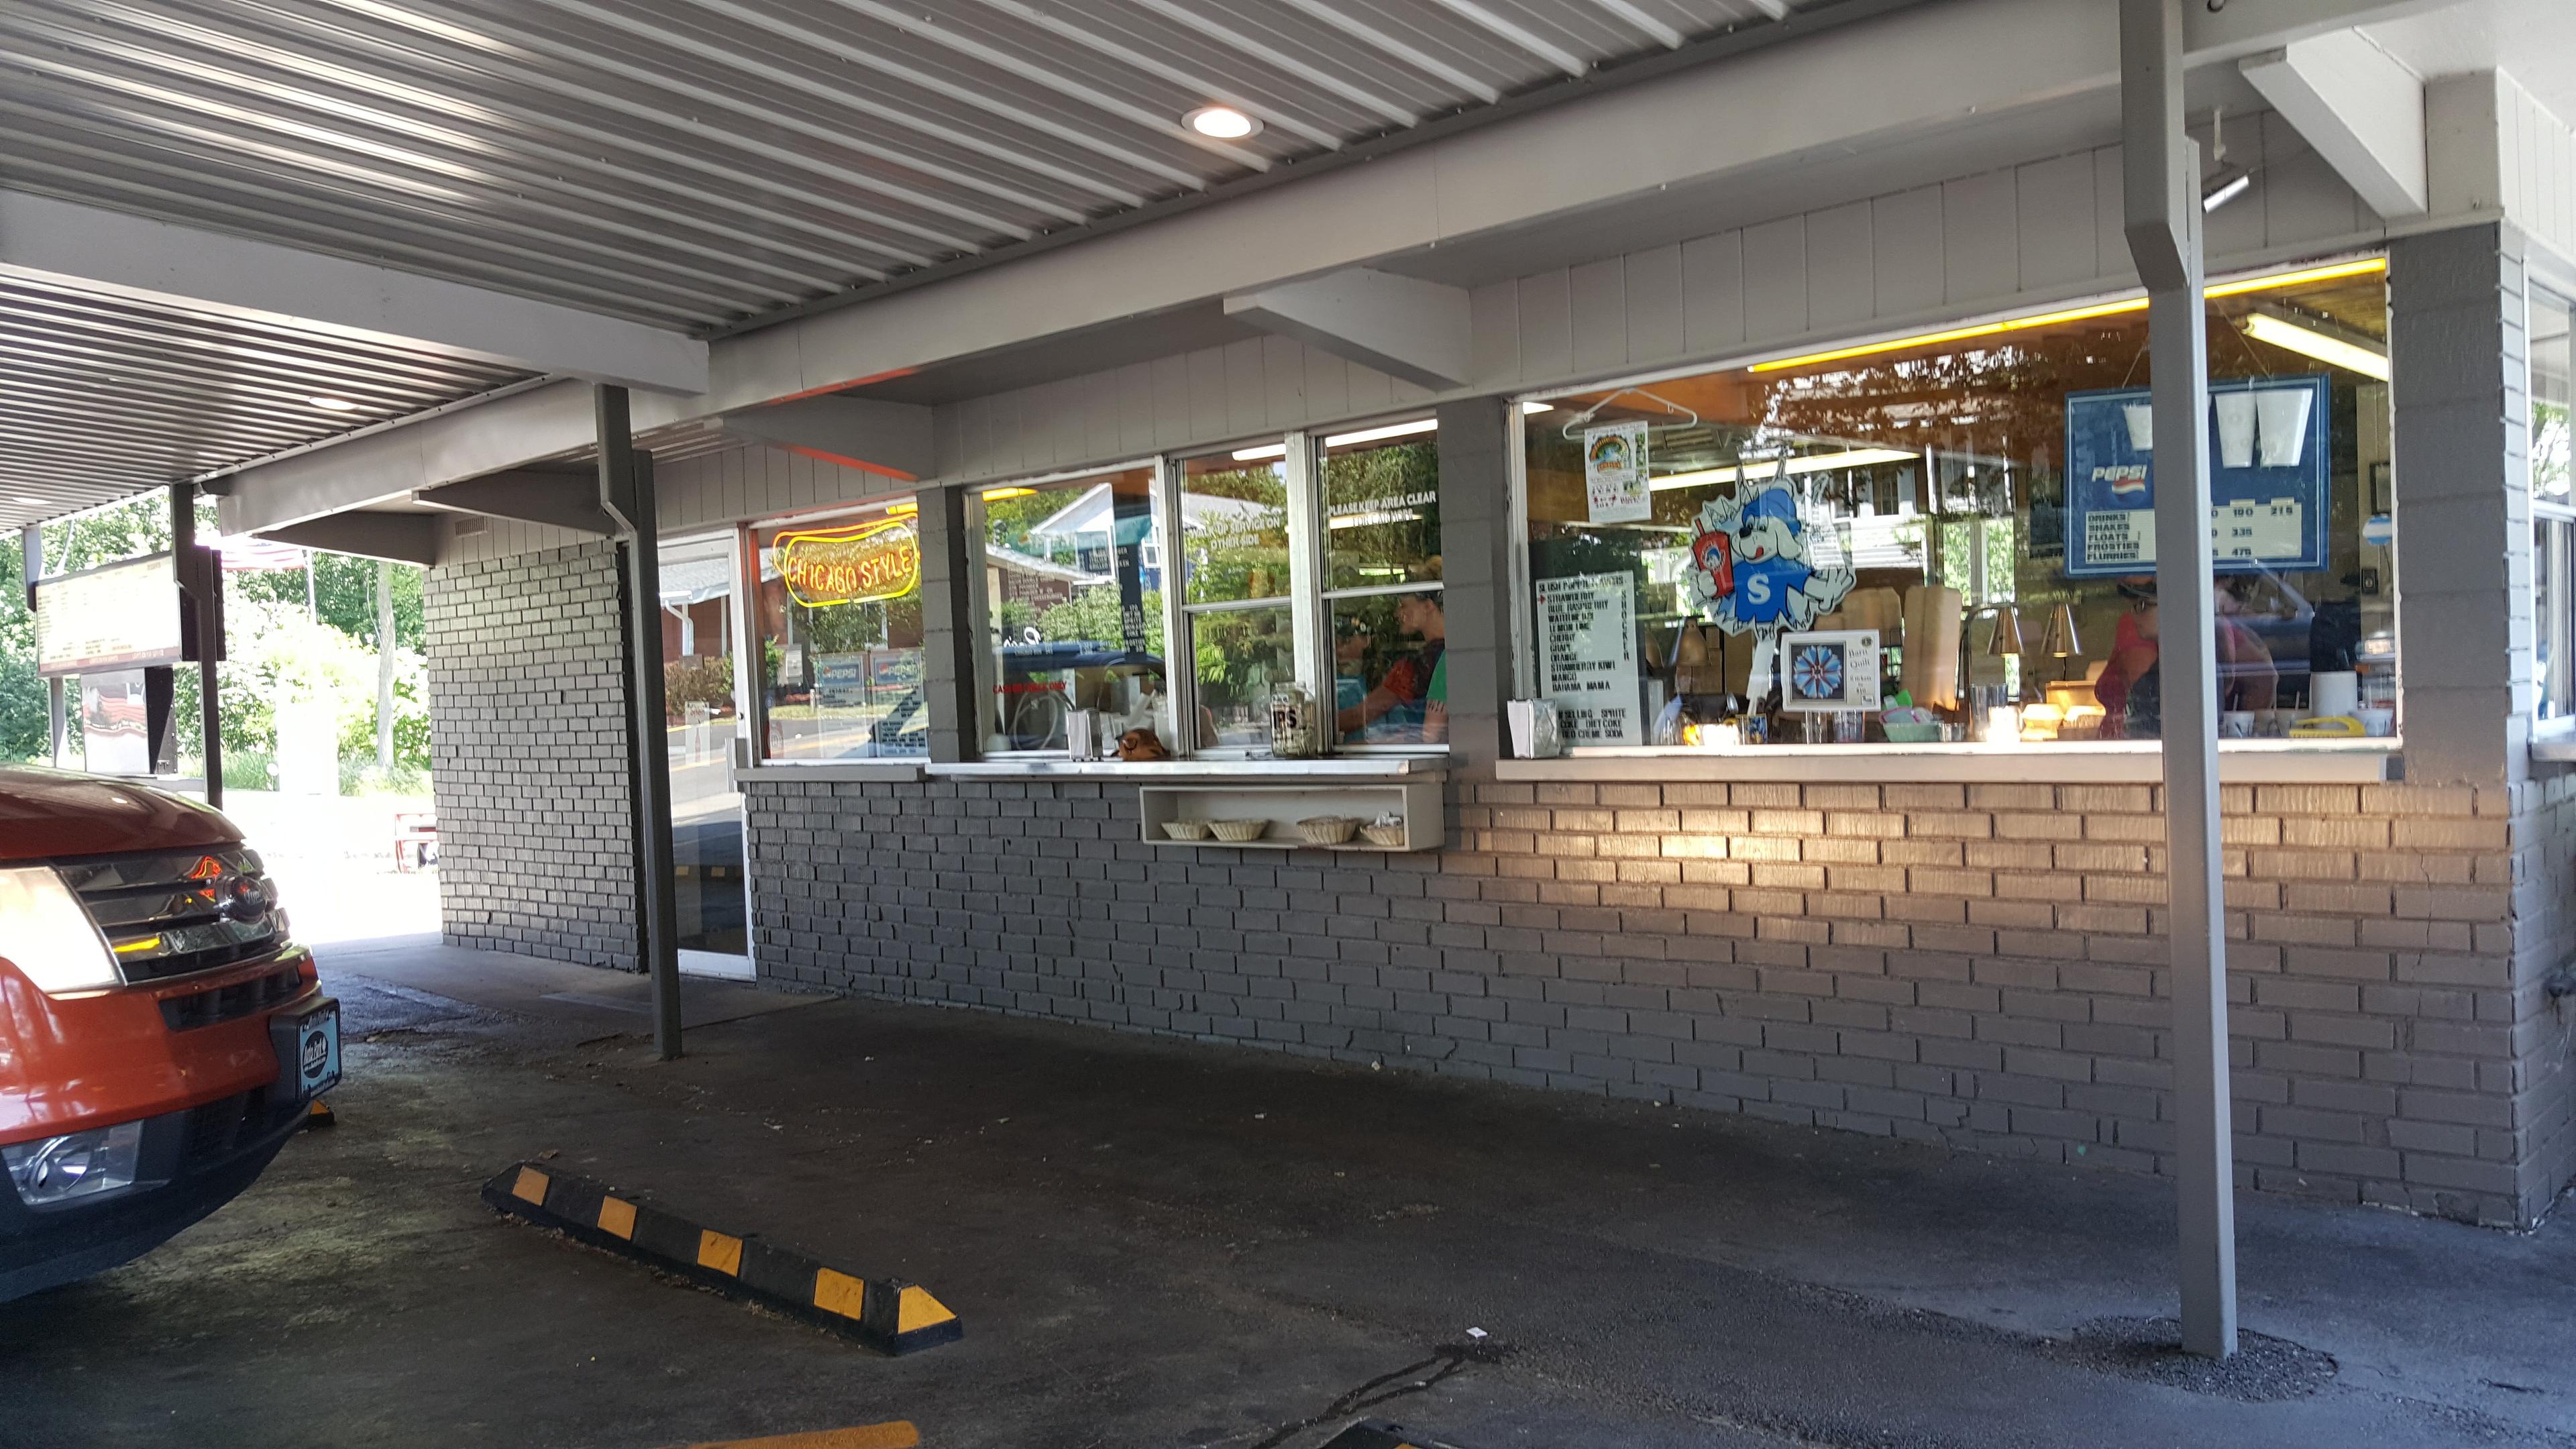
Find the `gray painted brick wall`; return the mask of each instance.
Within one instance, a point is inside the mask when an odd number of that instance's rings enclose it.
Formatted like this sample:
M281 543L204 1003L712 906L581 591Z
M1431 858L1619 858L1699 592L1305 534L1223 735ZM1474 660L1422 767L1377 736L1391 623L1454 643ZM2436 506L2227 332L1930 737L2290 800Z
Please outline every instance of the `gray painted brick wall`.
M2059 1162L2165 1171L2171 1147L2162 822L2151 786L1453 783L1451 850L1386 858L1143 844L1133 786L1069 782L802 783L759 780L748 789L756 948L765 978L917 1002L972 1007L1752 1115ZM2512 861L2516 802L2509 791L2393 786L2229 787L2226 870L2239 1170L2245 1186L2504 1224L2532 1222L2554 1196L2564 1133L2517 1069L2512 1037L2533 1007L2517 979Z
M604 541L430 570L425 601L433 782L441 835L440 884L444 939L454 944L632 969L637 955L625 697L618 612L619 581L614 546Z

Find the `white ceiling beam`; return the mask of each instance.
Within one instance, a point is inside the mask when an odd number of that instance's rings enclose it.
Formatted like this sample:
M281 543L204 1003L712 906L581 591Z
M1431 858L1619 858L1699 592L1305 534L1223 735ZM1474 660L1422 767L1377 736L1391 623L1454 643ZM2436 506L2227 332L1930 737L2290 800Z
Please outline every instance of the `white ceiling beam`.
M708 348L700 339L615 318L376 265L19 191L0 190L0 275L71 286L155 304L173 305L524 370L671 393L701 393L708 386Z
M822 396L786 402L725 416L721 424L728 433L827 462L908 482L936 473L932 409L925 406L837 396Z
M2465 0L2235 0L2216 4L2193 3L2183 6L2184 47L2187 61L2194 66L2232 60L2352 27L2398 20L2461 5Z
M262 540L331 552L428 566L437 562L439 536L437 515L361 510L341 513L255 533Z
M519 468L423 490L414 496L420 503L445 510L539 524L603 536L619 532L615 522L600 504L596 470L558 471Z
M2372 209L2386 219L2422 216L2429 210L2424 82L2358 31L2346 30L2296 42L2241 62L2243 75L2298 131Z
M1349 268L1323 276L1226 296L1223 304L1226 315L1426 388L1445 389L1464 385L1470 378L1471 331L1469 295L1466 290L1366 268Z

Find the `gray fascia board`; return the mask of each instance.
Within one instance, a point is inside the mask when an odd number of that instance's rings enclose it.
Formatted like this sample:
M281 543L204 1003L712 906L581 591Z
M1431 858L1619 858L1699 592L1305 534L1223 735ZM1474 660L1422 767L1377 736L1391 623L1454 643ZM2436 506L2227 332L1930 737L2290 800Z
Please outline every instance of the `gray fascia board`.
M615 521L599 506L595 477L587 472L551 472L520 468L443 485L416 494L419 503L447 510L540 524L603 536L617 533Z
M439 518L430 514L356 510L257 532L263 540L319 550L428 566L438 560Z

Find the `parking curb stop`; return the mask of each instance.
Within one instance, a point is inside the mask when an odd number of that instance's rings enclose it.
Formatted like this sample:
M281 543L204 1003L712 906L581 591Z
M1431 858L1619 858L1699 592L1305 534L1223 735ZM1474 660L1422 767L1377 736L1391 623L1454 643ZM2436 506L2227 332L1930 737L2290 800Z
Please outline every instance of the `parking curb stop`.
M1354 1423L1323 1445L1321 1449L1463 1449L1463 1447L1413 1434L1399 1424L1373 1420Z
M522 1162L500 1172L481 1187L481 1199L498 1213L558 1231L578 1241L643 1263L731 1297L755 1303L858 1341L889 1355L902 1355L962 1338L962 1321L924 1287L893 1278L868 1279L751 1234L723 1232L675 1214L638 1195L537 1162Z

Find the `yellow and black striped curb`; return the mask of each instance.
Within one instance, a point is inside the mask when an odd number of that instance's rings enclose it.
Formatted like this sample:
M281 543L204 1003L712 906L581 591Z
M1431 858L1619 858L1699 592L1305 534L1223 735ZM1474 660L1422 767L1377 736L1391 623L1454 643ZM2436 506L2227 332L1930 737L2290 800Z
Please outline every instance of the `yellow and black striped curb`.
M1399 1425L1383 1421L1364 1421L1352 1425L1324 1445L1321 1449L1463 1449L1447 1442L1415 1436Z
M715 1441L692 1445L688 1449L918 1449L920 1438L916 1427L908 1421L895 1421L875 1425L765 1437L755 1439Z
M923 1287L891 1279L868 1280L753 1236L713 1230L597 1181L536 1163L521 1163L495 1176L482 1187L482 1199L497 1212L554 1229L587 1244L637 1260L732 1297L758 1303L897 1356L961 1338L962 1322Z

